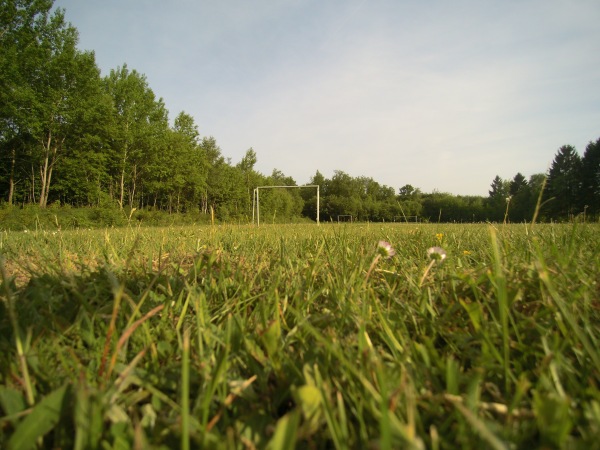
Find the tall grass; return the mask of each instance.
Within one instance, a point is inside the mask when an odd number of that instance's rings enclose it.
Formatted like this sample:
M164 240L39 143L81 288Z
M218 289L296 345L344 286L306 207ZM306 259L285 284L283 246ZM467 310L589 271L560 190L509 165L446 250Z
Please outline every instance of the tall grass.
M0 251L3 255L0 318L0 447L5 448L199 448L448 448L595 447L600 430L600 354L598 350L600 305L600 237L598 225L490 225L329 224L318 226L219 226L57 231L3 232ZM448 258L431 264L426 250L433 246L444 247ZM378 257L377 242L389 241L397 253L390 259Z

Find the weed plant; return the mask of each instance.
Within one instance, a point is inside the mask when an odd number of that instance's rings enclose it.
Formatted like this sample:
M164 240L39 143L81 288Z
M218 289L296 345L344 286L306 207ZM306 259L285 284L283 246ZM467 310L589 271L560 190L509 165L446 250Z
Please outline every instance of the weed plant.
M600 432L600 331L600 235L598 225L498 225L327 224L274 226L219 226L77 230L4 231L0 235L1 277L0 330L0 448L6 448L329 448L475 448L598 448ZM377 245L384 240L394 249Z

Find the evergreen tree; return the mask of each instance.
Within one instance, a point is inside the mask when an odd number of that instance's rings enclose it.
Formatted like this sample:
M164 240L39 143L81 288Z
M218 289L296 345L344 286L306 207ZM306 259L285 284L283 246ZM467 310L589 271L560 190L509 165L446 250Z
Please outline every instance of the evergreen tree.
M559 149L553 161L548 173L547 183L545 197L548 201L546 209L551 218L560 219L564 219L568 218L579 211L580 204L581 184L581 159L573 146L565 145Z
M502 221L505 215L507 204L510 200L510 182L503 180L500 176L496 175L492 182L489 192L489 196L487 200L488 212L488 219L494 221Z
M593 214L600 214L600 138L595 142L590 142L587 146L582 159L581 175L582 191L582 196L581 196L583 208Z
M519 172L515 176L509 185L509 193L512 197L513 196L517 195L523 188L527 186L527 181L525 177Z
M509 195L508 216L511 222L521 222L531 218L533 213L530 213L530 200L531 192L526 178L519 171L515 176L509 185Z

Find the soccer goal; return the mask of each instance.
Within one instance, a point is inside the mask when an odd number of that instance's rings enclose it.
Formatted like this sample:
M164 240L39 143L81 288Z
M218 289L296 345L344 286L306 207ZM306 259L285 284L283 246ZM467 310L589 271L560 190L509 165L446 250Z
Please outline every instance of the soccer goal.
M394 222L415 222L415 223L419 222L419 217L415 215L410 215L412 216L395 216L394 218Z
M256 217L256 223L258 227L260 224L260 189L279 189L302 188L316 188L317 192L316 213L316 218L317 226L320 222L320 189L319 185L305 185L301 186L260 186L255 188L253 192L253 199L252 220L253 224Z
M353 216L349 214L345 214L347 215L337 215L337 222L339 223L344 222L348 222L352 223L353 221Z

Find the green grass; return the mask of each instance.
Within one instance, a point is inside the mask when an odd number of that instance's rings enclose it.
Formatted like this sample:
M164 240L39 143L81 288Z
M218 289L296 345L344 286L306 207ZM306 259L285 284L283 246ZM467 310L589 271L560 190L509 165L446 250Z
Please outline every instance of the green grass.
M498 225L327 224L274 226L218 226L58 231L1 232L2 267L0 317L0 448L367 448L596 448L600 431L600 228L596 225ZM443 262L429 263L427 248L440 245L449 255ZM377 242L390 241L397 254L391 258L377 257Z

